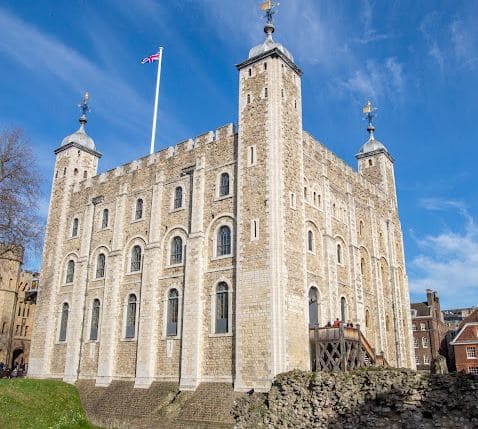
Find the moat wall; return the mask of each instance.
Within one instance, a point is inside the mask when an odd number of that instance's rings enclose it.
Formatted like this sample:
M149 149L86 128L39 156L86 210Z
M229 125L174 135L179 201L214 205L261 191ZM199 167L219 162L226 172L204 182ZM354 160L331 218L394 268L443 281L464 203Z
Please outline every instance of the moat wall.
M420 374L414 371L401 369L376 370L364 370L351 373L313 373L301 371L293 371L279 375L275 380L269 393L246 395L236 401L233 412L238 428L393 428L427 428L465 429L478 428L478 377L470 375L438 375Z

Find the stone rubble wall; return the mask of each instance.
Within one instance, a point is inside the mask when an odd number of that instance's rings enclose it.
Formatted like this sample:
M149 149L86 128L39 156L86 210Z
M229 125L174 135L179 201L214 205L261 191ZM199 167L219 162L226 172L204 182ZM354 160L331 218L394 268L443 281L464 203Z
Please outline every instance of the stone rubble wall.
M296 370L277 376L270 391L266 394L255 393L241 397L236 401L233 411L237 428L359 428L424 428L469 429L478 428L478 377L462 374L430 375L404 369L369 369L348 373L313 373Z

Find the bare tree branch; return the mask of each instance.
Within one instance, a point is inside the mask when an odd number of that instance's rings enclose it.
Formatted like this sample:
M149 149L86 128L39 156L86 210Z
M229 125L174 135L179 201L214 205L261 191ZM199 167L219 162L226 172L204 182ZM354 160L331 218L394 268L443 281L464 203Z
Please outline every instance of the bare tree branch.
M28 140L21 129L5 129L0 132L0 242L5 244L2 248L9 250L13 246L20 246L31 249L38 249L41 243L41 224L38 214L38 204L40 197L40 186L41 180L33 153Z

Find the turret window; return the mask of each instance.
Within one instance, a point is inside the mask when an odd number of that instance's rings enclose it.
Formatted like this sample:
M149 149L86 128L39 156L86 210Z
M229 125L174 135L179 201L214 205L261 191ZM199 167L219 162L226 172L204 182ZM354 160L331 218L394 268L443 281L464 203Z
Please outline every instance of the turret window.
M247 96L247 104L250 104L251 102L251 98L249 93Z
M182 187L176 187L174 195L174 206L173 204L174 209L178 209L182 207L183 201L182 203L183 197L183 192Z
M220 179L220 193L219 191L220 196L225 196L229 195L229 174L227 173L222 173Z
M264 65L264 70L267 70L267 62L265 62Z
M249 77L253 76L252 75L252 69L250 68L249 67L248 72Z
M72 227L71 237L76 237L78 236L79 224L79 219L74 217Z
M142 219L143 215L143 200L141 199L137 199L136 203L135 212L135 220L137 220Z
M102 222L101 226L103 230L104 229L108 227L109 219L109 211L108 209L104 209L102 215Z

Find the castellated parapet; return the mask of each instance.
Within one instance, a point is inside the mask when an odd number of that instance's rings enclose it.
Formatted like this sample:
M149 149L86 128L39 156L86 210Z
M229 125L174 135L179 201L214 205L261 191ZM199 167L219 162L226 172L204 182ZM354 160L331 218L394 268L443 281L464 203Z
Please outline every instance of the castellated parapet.
M231 124L97 175L99 152L84 133L85 116L80 128L57 151L43 257L41 280L30 361L31 377L59 377L71 383L79 379L95 380L97 385L108 385L114 380L134 380L136 387L149 387L153 381L176 382L184 390L194 390L202 382L233 383L236 390L267 390L275 374L296 368L310 370L309 325L323 325L337 318L358 323L369 342L392 366L413 367L408 290L401 229L397 209L392 159L385 148L361 154L358 173L302 129L301 73L287 50L269 41L265 49L237 66L239 71L239 116L237 129ZM84 148L73 140L79 135L89 146Z

